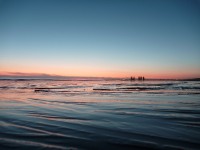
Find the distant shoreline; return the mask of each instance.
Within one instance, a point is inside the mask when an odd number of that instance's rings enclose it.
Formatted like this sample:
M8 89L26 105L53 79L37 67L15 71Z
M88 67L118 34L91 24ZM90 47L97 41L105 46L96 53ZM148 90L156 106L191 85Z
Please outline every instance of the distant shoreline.
M19 81L36 80L41 80L58 81L74 81L72 80L80 81L98 81L98 80L100 81L105 80L103 81L108 80L118 80L131 81L129 78L120 78L104 77L27 77L29 76L23 77L19 77L3 76L1 77L0 75L0 80L14 80ZM178 79L163 79L149 78L148 80L148 78L143 81L200 81L200 78L194 78ZM136 79L137 80L131 80L133 81L131 82L139 81L141 81Z

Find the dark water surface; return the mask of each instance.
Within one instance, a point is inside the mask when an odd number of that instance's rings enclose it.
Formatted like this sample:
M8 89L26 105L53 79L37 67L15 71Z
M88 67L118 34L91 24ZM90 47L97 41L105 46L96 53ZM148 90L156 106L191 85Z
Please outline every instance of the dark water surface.
M111 81L63 81L41 80L0 80L0 149L58 149L139 149L187 149L196 150L200 149L200 81L151 81L135 82L115 80Z

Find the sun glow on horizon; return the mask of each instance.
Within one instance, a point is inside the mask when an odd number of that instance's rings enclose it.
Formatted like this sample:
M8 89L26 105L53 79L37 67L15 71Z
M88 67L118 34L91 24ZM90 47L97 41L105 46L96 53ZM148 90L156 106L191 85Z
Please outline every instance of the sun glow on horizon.
M39 70L32 71L30 70L14 70L0 71L0 76L28 76L26 77L31 76L59 76L82 77L102 77L121 78L128 78L132 76L133 77L143 76L150 79L152 78L157 79L175 79L198 78L200 77L200 73L198 71L190 73L185 73L180 71L180 70L176 72L166 72L168 71L162 72L157 72L157 73L154 71L151 72L147 71L109 71L101 70L97 68L92 70L93 69L86 70L83 68L81 69L66 69L66 71L64 70L57 70L55 69L47 71L48 70L43 69L43 72Z

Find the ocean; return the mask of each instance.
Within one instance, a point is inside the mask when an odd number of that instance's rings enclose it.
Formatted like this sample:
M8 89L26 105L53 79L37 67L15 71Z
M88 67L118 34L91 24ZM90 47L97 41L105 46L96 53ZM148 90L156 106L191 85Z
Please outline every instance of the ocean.
M96 80L61 80L12 79L8 80L0 80L0 149L4 150L17 149L21 150L28 149L41 149L64 150L71 149L75 150L84 149L97 149L101 150L108 149L137 149L167 149L196 150L200 149L200 81L150 80L141 81L109 80L100 79Z

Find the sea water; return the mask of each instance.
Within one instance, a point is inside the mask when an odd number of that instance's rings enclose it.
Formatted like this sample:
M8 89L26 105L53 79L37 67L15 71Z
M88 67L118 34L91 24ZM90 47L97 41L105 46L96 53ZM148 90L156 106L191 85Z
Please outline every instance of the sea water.
M26 79L22 80L16 79L0 80L0 149L6 149L56 149L60 150L69 149L160 149L192 149L196 150L200 149L200 81L172 81L168 80L158 81L149 80L143 81L105 80L40 80Z

